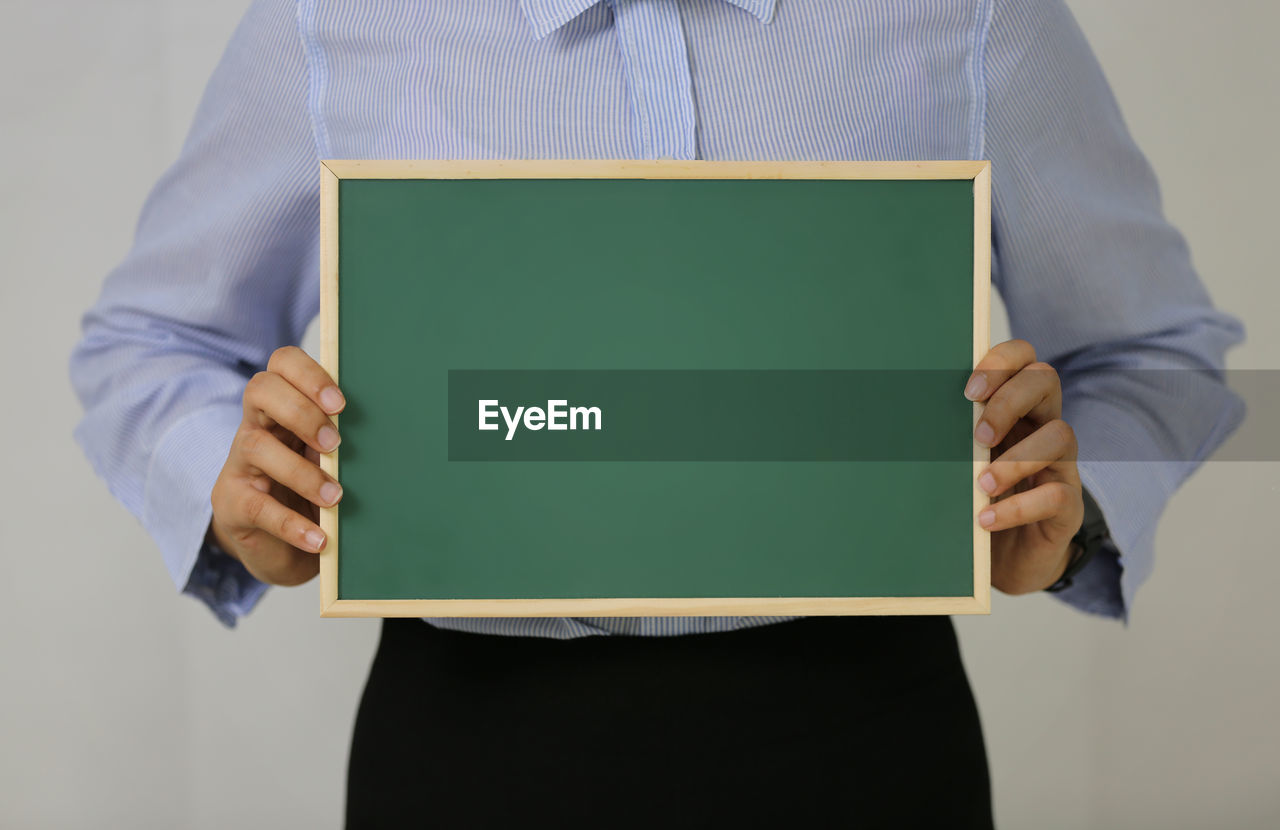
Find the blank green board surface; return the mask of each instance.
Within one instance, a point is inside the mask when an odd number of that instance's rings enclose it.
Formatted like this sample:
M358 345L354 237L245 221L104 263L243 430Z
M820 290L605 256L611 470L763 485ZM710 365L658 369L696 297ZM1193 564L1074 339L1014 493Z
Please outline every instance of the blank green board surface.
M961 394L975 351L974 179L516 178L361 178L349 173L337 185L337 360L348 405L340 418L342 502L338 510L337 600L633 598L974 597L975 574L973 406ZM555 431L478 429L477 402L489 397L508 407L600 403L600 430Z

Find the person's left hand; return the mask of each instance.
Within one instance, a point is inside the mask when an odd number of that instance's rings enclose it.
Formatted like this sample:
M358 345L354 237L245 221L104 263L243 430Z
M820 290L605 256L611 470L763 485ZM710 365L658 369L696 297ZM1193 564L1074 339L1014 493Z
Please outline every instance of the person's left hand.
M1061 419L1062 397L1059 376L1049 364L1037 362L1033 347L1024 340L1010 340L994 346L973 370L964 392L966 398L987 404L974 432L977 443L992 448L992 462L979 474L978 485L994 499L977 517L979 524L991 532L991 584L1007 594L1021 594L1041 590L1055 583L1065 570L1071 554L1071 540L1083 522L1082 487L1076 464L1077 445L1073 429Z

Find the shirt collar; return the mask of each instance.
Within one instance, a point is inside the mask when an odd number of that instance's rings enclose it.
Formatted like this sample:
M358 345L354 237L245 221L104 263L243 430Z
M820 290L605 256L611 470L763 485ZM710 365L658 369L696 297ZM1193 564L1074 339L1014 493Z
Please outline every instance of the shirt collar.
M520 6L532 28L535 39L539 39L561 27L601 0L520 0ZM756 17L763 23L769 23L772 18L777 0L724 0L732 5L742 8Z

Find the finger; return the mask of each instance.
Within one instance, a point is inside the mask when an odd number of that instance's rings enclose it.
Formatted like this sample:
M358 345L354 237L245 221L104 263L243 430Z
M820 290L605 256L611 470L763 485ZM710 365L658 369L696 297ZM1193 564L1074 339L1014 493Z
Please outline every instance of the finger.
M258 580L273 585L290 586L302 584L314 577L318 573L319 557L308 551L298 549L291 545L269 545L257 550L242 561L246 569ZM261 531L251 530L251 534L260 536Z
M319 558L305 551L286 548L284 558L273 557L267 565L253 560L246 566L250 573L261 581L280 586L294 586L302 584L315 577L319 569Z
M340 444L340 437L331 419L309 398L278 374L269 371L258 373L251 378L245 390L244 403L246 418L252 425L265 428L279 424L319 452L329 453Z
M1045 470L1055 474L1055 479L1073 483L1079 480L1074 464L1077 456L1077 444L1074 432L1066 422L1059 419L1048 422L1006 451L995 460L979 475L978 482L980 487L991 496L998 496L1033 474Z
M325 369L303 350L295 346L286 346L275 350L269 360L267 370L281 376L321 408L325 413L334 414L339 413L345 406L345 399L338 387Z
M1029 364L997 389L988 399L981 418L975 428L974 436L978 443L988 447L994 446L1006 436L1018 420L1025 417L1038 426L1061 417L1061 390L1059 378L1055 370L1047 364L1038 362Z
M236 508L227 519L228 524L245 528L256 528L292 546L306 551L317 552L323 550L327 540L323 531L315 524L300 514L286 507L269 494L250 486L246 482L236 495Z
M257 479L252 483L255 488L265 492L270 490L268 479L275 481L316 505L326 507L335 504L341 497L342 489L337 482L321 470L317 464L287 446L267 429L256 429L247 432L241 440L241 459L247 466L246 474Z
M1002 384L1024 367L1036 360L1034 348L1026 340L1014 339L996 345L979 361L967 382L964 393L966 398L974 402L985 400Z
M1078 494L1078 487L1061 481L1052 481L993 503L981 511L978 518L979 523L983 528L993 532L1024 525L1041 522L1047 522L1050 528L1069 533L1075 530L1071 527L1072 507Z

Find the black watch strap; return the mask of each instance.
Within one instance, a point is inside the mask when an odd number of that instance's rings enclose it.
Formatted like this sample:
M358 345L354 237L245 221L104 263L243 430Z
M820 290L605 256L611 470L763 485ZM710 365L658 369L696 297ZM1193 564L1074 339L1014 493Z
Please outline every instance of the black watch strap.
M1109 532L1106 522L1098 505L1086 488L1082 489L1084 508L1084 518L1080 529L1072 539L1073 554L1064 572L1057 581L1044 590L1051 592L1057 592L1072 586L1073 577L1079 573L1104 545L1109 538Z

